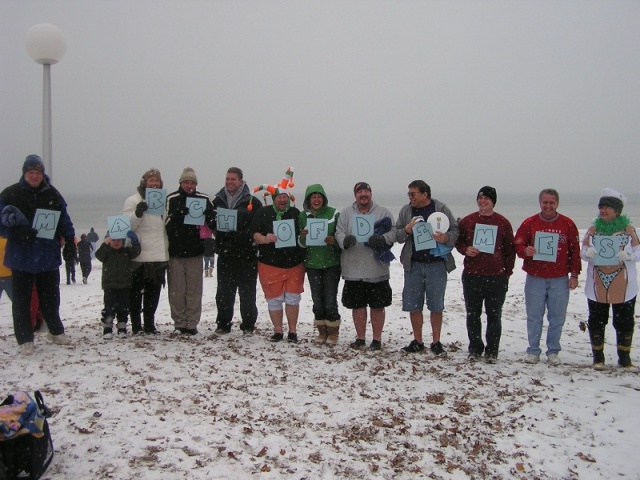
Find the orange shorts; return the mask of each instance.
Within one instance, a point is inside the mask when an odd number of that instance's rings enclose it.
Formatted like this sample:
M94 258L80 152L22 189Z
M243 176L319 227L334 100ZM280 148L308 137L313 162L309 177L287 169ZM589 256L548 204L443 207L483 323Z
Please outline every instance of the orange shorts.
M258 262L258 273L260 282L266 299L276 298L282 295L286 292L290 293L301 294L304 290L304 278L306 269L303 263L291 268L280 268Z

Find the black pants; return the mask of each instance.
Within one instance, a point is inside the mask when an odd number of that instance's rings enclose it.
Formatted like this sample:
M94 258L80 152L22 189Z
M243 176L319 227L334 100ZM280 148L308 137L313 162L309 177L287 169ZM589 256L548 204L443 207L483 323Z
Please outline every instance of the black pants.
M75 267L76 263L74 259L69 261L65 261L66 277L66 283L69 284L72 282L75 283Z
M244 331L253 329L257 320L258 312L256 304L257 264L256 260L222 255L218 255L217 280L218 284L216 296L217 316L216 320L218 327L230 331L233 317L236 292L238 293L240 304L241 324L240 328Z
M80 265L82 273L82 277L84 278L88 278L92 269L92 264L90 259L87 261L80 261Z
M142 314L144 317L144 330L152 333L155 329L155 315L158 305L161 291L165 282L165 275L166 265L162 262L149 262L147 263L141 263L138 267L134 269L132 276L132 284L130 302L130 310L132 329L135 334L142 330Z
M31 319L31 300L34 281L36 286L40 309L51 334L56 335L64 333L64 327L59 315L60 297L60 271L56 270L36 274L14 270L12 274L12 281L13 295L12 308L15 334L19 345L29 342L33 342L34 337Z
M502 309L508 289L508 278L504 276L483 276L462 274L463 291L467 315L466 319L469 342L468 353L475 354L498 355L501 333L501 319ZM485 308L487 318L486 339L486 350L482 338L482 323L481 319L483 303Z
M114 317L117 321L117 327L120 329L125 328L128 319L130 298L130 288L123 288L121 289L104 289L104 308L102 311L102 322L107 327L111 327Z

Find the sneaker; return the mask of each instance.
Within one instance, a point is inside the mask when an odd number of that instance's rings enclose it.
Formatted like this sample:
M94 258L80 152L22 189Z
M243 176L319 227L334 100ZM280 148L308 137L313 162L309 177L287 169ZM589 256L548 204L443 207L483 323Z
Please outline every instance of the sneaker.
M141 335L160 335L160 331L158 330L154 327L155 328L146 328L142 331L138 333Z
M598 371L602 371L606 370L606 366L604 362L593 363L593 368Z
M413 339L407 347L403 347L401 350L408 353L413 353L420 352L424 351L425 347L424 348L424 343L420 343Z
M470 363L475 363L480 361L481 359L481 355L477 353L469 353L467 358Z
M278 342L282 341L284 337L283 333L280 333L276 332L270 337L270 341L273 342Z
M531 354L527 354L527 355L524 360L525 363L530 364L537 364L539 361L540 357L539 355Z
M111 340L113 337L113 332L112 328L106 327L104 328L103 329L103 339L107 340Z
M497 362L497 355L493 354L487 354L489 355L485 355L485 362L488 364L496 364Z
M127 336L127 332L125 328L118 328L117 330L117 334L118 338L126 338Z
M243 336L244 335L250 336L254 334L255 328L253 327L241 327L241 331L243 332Z
M357 339L348 346L353 349L359 350L362 348L366 345L366 343L364 339Z
M232 328L228 327L218 326L216 330L215 331L216 334L222 335L230 333L231 329Z
M58 335L54 335L48 332L47 337L47 338L55 344L62 345L70 345L73 341L67 336L63 333Z
M561 363L557 353L551 353L549 354L548 355L548 361L549 365L556 366L561 364L559 363Z
M87 284L87 277L84 277L82 278L83 284Z
M380 351L382 346L381 342L376 340L372 340L372 341L368 348L371 351Z
M24 356L29 356L34 354L34 343L32 342L27 342L21 345L20 346L20 354Z
M289 332L287 336L287 341L290 343L296 343L298 342L298 338L297 333L293 333Z
M187 333L187 329L183 327L177 327L174 329L174 333L177 334L185 334Z
M431 344L430 349L433 354L438 357L446 357L447 354L442 345L441 342L436 342Z
M191 329L183 329L185 330L184 332L185 334L193 336L198 334L199 333L197 329L195 328Z

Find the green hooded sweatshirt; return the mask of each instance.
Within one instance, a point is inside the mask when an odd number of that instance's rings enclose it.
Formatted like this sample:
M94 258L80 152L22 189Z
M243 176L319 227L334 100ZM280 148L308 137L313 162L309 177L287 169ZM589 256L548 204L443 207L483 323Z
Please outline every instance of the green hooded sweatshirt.
M304 230L307 225L307 218L328 219L328 231L327 236L334 236L335 234L339 213L335 208L328 206L328 200L323 187L319 184L312 184L306 190L303 205L304 211L301 212L299 219L300 230ZM304 239L300 238L300 244L306 248L305 266L308 268L321 269L332 267L340 265L340 257L341 251L336 241L333 245L313 246L307 246ZM320 193L324 198L323 206L316 211L312 210L310 203L310 196L314 193Z

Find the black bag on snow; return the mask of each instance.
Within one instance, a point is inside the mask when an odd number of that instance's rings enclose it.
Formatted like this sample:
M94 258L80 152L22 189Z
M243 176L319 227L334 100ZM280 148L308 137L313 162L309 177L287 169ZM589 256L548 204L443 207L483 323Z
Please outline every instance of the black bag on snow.
M38 425L37 429L44 435L38 437L32 433L17 435L0 441L0 480L26 479L37 480L42 476L52 461L54 454L54 448L48 424L46 419L50 417L51 413L44 403L41 393L37 390L34 395L39 417ZM22 392L16 392L16 394L8 396L0 406L0 413L4 406L12 406L16 400L15 395L27 395L33 402L33 398Z

